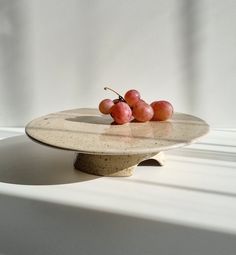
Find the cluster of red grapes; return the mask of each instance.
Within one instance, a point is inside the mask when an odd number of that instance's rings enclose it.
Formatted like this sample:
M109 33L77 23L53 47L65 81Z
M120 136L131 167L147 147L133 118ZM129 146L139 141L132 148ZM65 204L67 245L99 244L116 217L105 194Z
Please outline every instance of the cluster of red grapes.
M173 111L173 106L167 101L153 101L150 105L141 99L140 93L136 90L133 89L126 92L125 96L123 97L116 92L112 89L105 87L105 90L109 89L118 95L118 99L110 100L112 99L105 99L100 102L99 107L100 112L104 114L110 114L114 120L118 124L124 124L133 120L140 122L146 122L151 120L154 121L163 121L168 119L172 117Z

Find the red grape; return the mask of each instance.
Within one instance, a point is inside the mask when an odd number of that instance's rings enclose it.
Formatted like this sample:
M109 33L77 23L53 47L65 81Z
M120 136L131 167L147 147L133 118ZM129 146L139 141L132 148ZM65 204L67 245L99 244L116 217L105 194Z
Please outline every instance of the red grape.
M133 107L133 115L136 120L141 122L145 122L151 120L154 114L152 107L148 104L143 101L140 100L140 101L136 103Z
M163 121L168 119L171 118L171 117L173 113L173 106L167 101L161 100L163 101L154 101L151 105L154 111L154 115L152 119L152 120L159 121Z
M99 105L99 109L101 113L105 114L109 114L111 111L111 109L114 104L115 103L111 100L109 99L105 99L101 101Z
M125 101L129 104L128 105L132 107L133 106L140 100L140 93L136 90L132 89L132 90L127 91L124 97Z
M122 124L126 123L130 121L132 116L132 112L128 104L124 102L119 102L115 104L112 107L111 111L111 115L114 120L117 124Z

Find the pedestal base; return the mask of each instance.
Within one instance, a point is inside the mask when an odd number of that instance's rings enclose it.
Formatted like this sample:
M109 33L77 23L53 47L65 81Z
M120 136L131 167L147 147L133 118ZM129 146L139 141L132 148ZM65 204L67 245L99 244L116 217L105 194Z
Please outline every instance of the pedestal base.
M102 176L118 176L123 177L132 175L136 166L141 162L148 159L152 159L157 161L161 166L164 165L164 156L162 151L157 154L148 154L126 155L98 155L78 153L77 152L75 156L74 167L79 170L87 173Z

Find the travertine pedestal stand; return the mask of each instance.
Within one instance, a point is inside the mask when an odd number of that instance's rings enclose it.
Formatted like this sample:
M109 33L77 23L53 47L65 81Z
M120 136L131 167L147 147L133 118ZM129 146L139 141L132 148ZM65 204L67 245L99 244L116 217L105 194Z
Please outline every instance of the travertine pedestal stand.
M132 175L134 171L136 166L141 162L148 159L152 159L157 161L161 166L164 165L164 156L163 152L159 152L161 153L147 154L125 155L96 155L90 154L76 153L75 156L74 167L79 170L87 173L102 176L123 176L123 177Z
M175 113L169 121L151 121L144 123L133 122L122 125L113 125L111 115L101 115L97 109L87 108L83 108L49 114L38 118L30 122L26 127L26 134L34 140L43 144L62 149L75 151L74 167L79 170L91 174L105 176L131 176L139 163L149 159L155 159L160 165L164 165L163 151L173 149L187 145L194 142L200 137L208 133L209 127L206 122L194 116L181 113Z

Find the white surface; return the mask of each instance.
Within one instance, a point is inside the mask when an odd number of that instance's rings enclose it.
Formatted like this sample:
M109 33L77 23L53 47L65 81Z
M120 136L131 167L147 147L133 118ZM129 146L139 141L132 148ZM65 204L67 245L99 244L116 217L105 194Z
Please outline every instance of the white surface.
M1 229L0 250L3 254L31 254L37 246L37 254L98 254L180 254L236 255L236 249L236 130L212 130L208 136L204 138L198 143L179 150L170 151L167 155L167 163L165 167L149 166L140 166L132 177L121 178L95 177L72 170L73 153L47 147L34 143L24 136L19 136L0 140L0 188L1 198L0 225ZM9 136L9 130L1 128L3 136ZM15 242L15 246L8 245L11 239ZM11 135L19 135L18 130L14 130ZM23 230L27 242L21 235Z
M0 126L23 126L36 117L53 112L67 109L85 107L96 107L103 97L112 97L111 93L103 92L103 86L109 84L122 93L131 88L139 89L144 99L150 102L159 99L170 100L174 106L176 111L192 114L205 119L211 126L220 127L236 127L235 109L236 79L235 71L236 67L235 53L236 32L235 28L236 16L236 7L235 0L216 1L208 0L191 1L161 0L98 0L94 1L82 0L49 0L45 1L35 0L1 0L0 5L0 34L1 38L0 51Z

